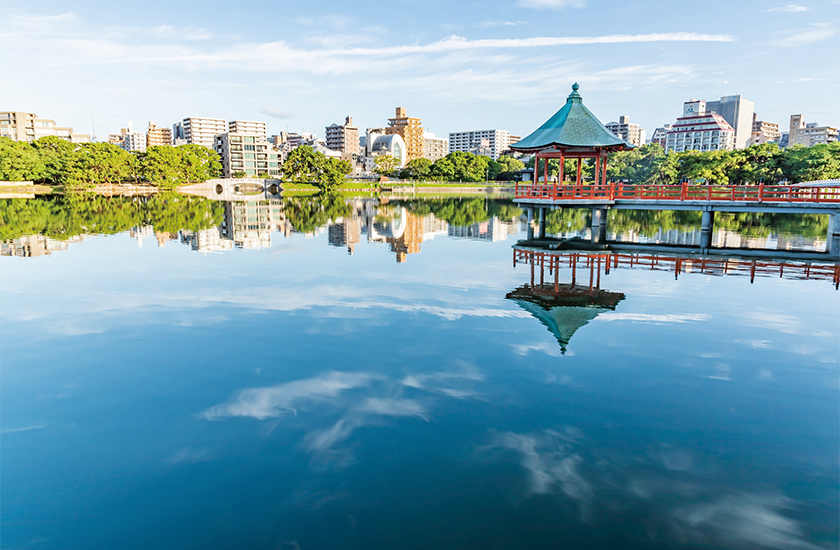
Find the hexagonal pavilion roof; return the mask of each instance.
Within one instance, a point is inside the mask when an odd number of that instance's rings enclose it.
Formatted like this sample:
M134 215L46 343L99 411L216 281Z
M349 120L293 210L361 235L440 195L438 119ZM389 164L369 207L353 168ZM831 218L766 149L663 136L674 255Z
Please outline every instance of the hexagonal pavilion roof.
M610 132L582 102L582 97L578 92L579 86L576 82L572 87L572 92L568 97L565 105L547 121L531 134L510 146L512 150L523 152L536 152L548 148L573 148L627 150L634 147Z

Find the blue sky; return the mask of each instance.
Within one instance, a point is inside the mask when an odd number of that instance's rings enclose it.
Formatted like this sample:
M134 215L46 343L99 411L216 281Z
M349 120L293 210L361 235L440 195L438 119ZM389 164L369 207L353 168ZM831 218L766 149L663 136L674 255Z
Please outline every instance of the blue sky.
M306 130L323 136L324 126L350 115L361 128L385 125L397 105L423 120L423 127L440 135L471 129L502 128L521 135L529 134L562 105L573 81L579 81L585 102L604 123L624 114L651 133L655 127L674 120L688 98L714 99L736 93L755 101L759 117L787 127L790 113L803 113L808 121L840 125L840 46L840 2L712 1L700 3L586 0L520 0L472 2L409 0L382 2L175 2L159 0L128 3L5 0L0 8L0 110L26 110L89 134L93 115L99 139L132 121L140 129L151 119L165 126L189 116L267 121L269 133Z

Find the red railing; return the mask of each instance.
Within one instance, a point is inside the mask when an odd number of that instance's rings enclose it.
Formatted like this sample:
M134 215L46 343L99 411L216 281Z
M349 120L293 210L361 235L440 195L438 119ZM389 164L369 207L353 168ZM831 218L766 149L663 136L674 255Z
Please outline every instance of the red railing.
M516 199L541 199L567 201L571 200L600 201L643 200L648 201L691 201L775 203L783 202L798 203L840 203L840 187L807 187L751 185L718 186L694 185L635 185L616 183L601 185L578 185L548 184L517 182L515 193Z
M577 267L604 271L607 275L612 268L641 269L672 272L677 276L683 273L697 273L716 276L750 276L751 282L756 277L777 277L794 280L829 280L836 287L840 286L840 264L832 263L815 263L796 261L779 261L753 260L734 258L688 258L652 255L648 254L613 253L609 254L587 253L569 253L561 254L520 249L515 248L513 258L514 266L518 263L529 264L538 268L542 271L547 268L550 274L560 268L570 268L574 271ZM544 276L540 273L541 283Z

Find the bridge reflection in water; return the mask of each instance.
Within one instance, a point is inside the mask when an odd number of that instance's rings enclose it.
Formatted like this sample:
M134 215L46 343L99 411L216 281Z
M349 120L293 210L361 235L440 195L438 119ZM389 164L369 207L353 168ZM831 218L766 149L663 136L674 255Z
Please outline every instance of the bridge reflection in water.
M830 281L836 289L840 288L840 263L834 263L712 256L671 256L640 252L633 253L577 251L547 251L513 247L513 265L525 264L530 266L530 281L505 295L539 320L558 339L563 355L574 333L602 313L613 310L626 296L622 293L612 292L601 288L601 274L608 275L612 269L638 269L673 273L676 279L682 274L699 274L715 276L736 276L749 277L751 283L758 277L777 277L789 280L807 280ZM571 283L560 283L560 269L571 269Z

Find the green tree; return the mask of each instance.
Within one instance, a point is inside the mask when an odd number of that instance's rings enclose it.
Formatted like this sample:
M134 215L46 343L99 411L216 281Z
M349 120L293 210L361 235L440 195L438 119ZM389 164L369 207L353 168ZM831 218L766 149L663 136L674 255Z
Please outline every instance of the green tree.
M398 162L396 158L390 155L380 155L375 158L375 166L374 172L382 176L388 176L392 175L398 166Z
M182 155L178 148L170 146L150 146L147 150L142 162L142 175L145 180L154 185L166 189L171 189L188 182Z
M491 172L491 178L495 180L509 181L513 179L516 171L525 169L525 165L522 161L511 156L501 155L495 162L495 166L492 167Z
M0 180L7 181L41 181L45 168L37 150L27 142L16 141L3 137L0 140Z
M408 179L412 179L422 181L428 180L431 175L432 162L428 159L424 158L419 158L409 161L401 172L400 177Z
M352 165L348 160L344 160L332 157L328 157L323 161L322 170L316 181L317 185L323 189L334 189L338 187L346 181L346 175L350 173L352 169Z
M287 160L283 163L282 172L284 180L293 183L314 183L318 180L323 168L326 157L322 154L315 151L311 146L306 145L302 145L297 147L288 155Z
M449 154L435 162L432 166L431 171L432 177L440 181L448 181L452 182L456 181L473 182L485 181L490 160L489 157L476 155L468 152L456 151Z

